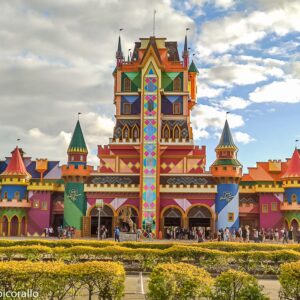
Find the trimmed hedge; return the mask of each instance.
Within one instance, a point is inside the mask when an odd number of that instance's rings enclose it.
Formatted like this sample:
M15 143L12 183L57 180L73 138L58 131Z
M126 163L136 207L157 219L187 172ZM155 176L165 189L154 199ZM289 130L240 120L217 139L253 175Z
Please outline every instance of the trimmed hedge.
M270 298L263 294L263 289L261 285L260 287L256 278L244 272L233 270L229 270L222 273L216 278L214 286L213 296L212 298L216 300L266 300Z
M92 295L96 295L101 299L121 299L124 292L125 272L123 266L117 263L107 262L91 262L67 265L61 262L50 263L38 262L0 262L0 286L1 290L18 292L22 292L30 290L38 293L37 299L61 299L74 298L84 291L90 300Z
M280 298L280 299L299 300L300 298L300 261L297 262L289 263L282 264L280 268L280 273L279 280L281 285L281 289L279 294Z
M158 249L150 249L138 248L136 249L128 248L117 245L100 248L87 246L59 247L54 248L43 246L22 246L0 247L0 259L5 260L20 260L24 259L33 261L48 260L62 260L68 262L77 262L97 260L104 260L124 262L127 267L135 263L135 269L150 270L159 263L178 262L187 262L202 267L212 272L218 273L232 268L237 269L251 273L262 274L278 274L280 265L286 262L294 262L300 260L300 253L292 250L258 251L242 251L228 252L191 246L174 245L173 247L162 250Z
M171 300L178 299L182 300L195 299L202 299L211 296L211 290L213 283L212 277L203 269L184 263L179 263L177 264L160 264L154 268L150 276L150 280L148 285L149 291L147 295L147 299L152 300Z
M292 250L300 252L300 244L284 244L286 245L279 244L257 243L222 242L187 243L171 242L166 243L146 242L124 242L118 243L111 241L83 240L62 240L40 239L11 240L4 239L0 239L0 247L23 246L37 245L50 247L51 248L61 247L68 248L76 246L84 246L96 248L102 248L114 246L116 245L132 249L156 249L163 250L171 248L175 246L190 247L194 247L214 250L218 250L226 252L245 251L265 251L288 250Z

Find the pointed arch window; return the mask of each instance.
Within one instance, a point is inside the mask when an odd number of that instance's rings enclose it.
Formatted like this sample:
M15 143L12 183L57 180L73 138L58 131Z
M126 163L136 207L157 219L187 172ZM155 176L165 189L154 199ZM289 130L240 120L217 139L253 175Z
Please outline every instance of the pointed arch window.
M125 78L124 81L124 92L130 92L131 90L131 80L129 78Z
M130 130L128 126L129 125L125 125L123 129L122 135L123 139L129 139L130 137Z
M135 138L135 140L139 138L139 129L137 125L135 124L133 128L132 129L132 136L134 140Z
M171 137L170 133L170 129L168 125L166 124L163 128L163 130L162 135L164 139L169 139Z
M180 139L180 129L178 125L176 125L173 130L173 139Z
M181 90L181 79L180 77L176 77L173 82L173 91L176 92L180 92Z

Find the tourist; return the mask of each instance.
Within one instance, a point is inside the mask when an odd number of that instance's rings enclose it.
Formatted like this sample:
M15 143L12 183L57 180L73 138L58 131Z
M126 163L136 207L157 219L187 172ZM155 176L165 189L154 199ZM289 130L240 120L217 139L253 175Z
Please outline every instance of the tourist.
M235 241L236 239L236 232L235 228L233 228L231 236L231 241Z
M288 243L288 230L287 229L283 229L282 243L285 244L283 243Z
M44 229L45 237L49 237L49 228L47 227Z
M118 226L117 225L114 232L115 240L115 241L120 242L120 231Z
M256 243L260 242L259 241L259 236L258 231L255 227L254 229L253 236L255 244Z
M54 233L53 228L54 227L49 227L49 236L52 237L53 235L53 231Z
M238 241L242 242L243 241L242 234L242 227L239 227L238 231L237 232Z
M293 240L293 226L290 226L290 228L288 232L288 240L291 242L293 242L294 238Z
M246 227L246 242L249 242L250 240L250 230L248 225L244 227Z
M141 239L141 234L142 232L140 228L138 228L136 234L136 241L140 241Z
M298 228L297 233L297 241L299 245L300 242L300 228Z
M277 228L275 230L274 236L276 244L277 243L279 242L279 232Z

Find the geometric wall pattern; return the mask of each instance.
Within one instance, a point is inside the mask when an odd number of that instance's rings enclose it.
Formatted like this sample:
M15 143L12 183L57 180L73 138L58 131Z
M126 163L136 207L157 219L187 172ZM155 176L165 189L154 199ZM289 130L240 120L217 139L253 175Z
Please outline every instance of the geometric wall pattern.
M157 186L156 182L157 172L158 148L157 146L158 138L158 114L157 110L158 98L158 78L151 63L144 77L143 115L143 154L142 193L142 223L143 229L151 228L152 232L156 233L156 207L157 203L156 199L157 191Z
M182 91L183 73L181 72L162 72L162 88L166 91L171 91L171 93L174 89L173 88L173 83L175 79L179 77L180 79L181 86L180 87L180 91Z
M130 79L131 83L131 88L130 92L137 92L140 87L141 83L141 73L139 72L122 72L122 91L124 91L124 84L125 78L126 78Z

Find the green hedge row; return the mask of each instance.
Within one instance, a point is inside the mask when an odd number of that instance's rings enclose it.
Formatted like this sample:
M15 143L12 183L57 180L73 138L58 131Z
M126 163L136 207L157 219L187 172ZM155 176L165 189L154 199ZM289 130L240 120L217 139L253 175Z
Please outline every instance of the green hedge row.
M98 260L107 260L124 262L127 267L135 263L137 269L150 270L159 263L168 262L188 262L205 268L211 272L218 272L232 268L239 269L250 273L267 274L278 274L280 265L285 262L294 262L300 260L300 253L289 249L284 250L264 251L244 251L228 252L198 247L177 245L163 250L157 249L145 249L141 248L135 249L118 246L110 246L102 248L98 248L85 246L75 246L67 248L61 247L57 247L53 248L44 246L22 246L0 247L0 259L7 260L25 259L34 261L47 260L61 260L71 262L76 262Z
M230 300L267 300L269 298L263 294L261 285L260 287L256 278L244 272L229 270L222 273L214 280L204 269L183 263L173 264L167 263L157 265L150 275L149 288L147 299L152 300L172 300L177 299L184 300L197 299Z
M37 245L51 247L51 248L60 247L68 248L76 246L85 246L97 248L103 248L117 245L128 248L133 249L137 249L141 248L146 249L158 249L162 250L170 248L176 246L195 247L209 249L219 250L227 252L244 251L269 251L284 250L288 249L300 252L300 244L289 244L285 245L279 244L255 243L222 242L187 243L169 242L166 243L162 242L158 243L152 242L126 242L116 243L112 241L81 240L60 240L34 239L18 240L14 240L0 239L0 247L20 246L24 246Z
M121 264L110 262L92 262L73 264L68 265L61 262L32 262L27 261L23 262L0 262L0 285L1 291L11 293L4 298L13 298L20 299L25 297L16 296L30 291L26 298L33 299L73 299L82 294L91 299L92 295L96 295L100 299L122 299L124 291L125 273L123 266Z

